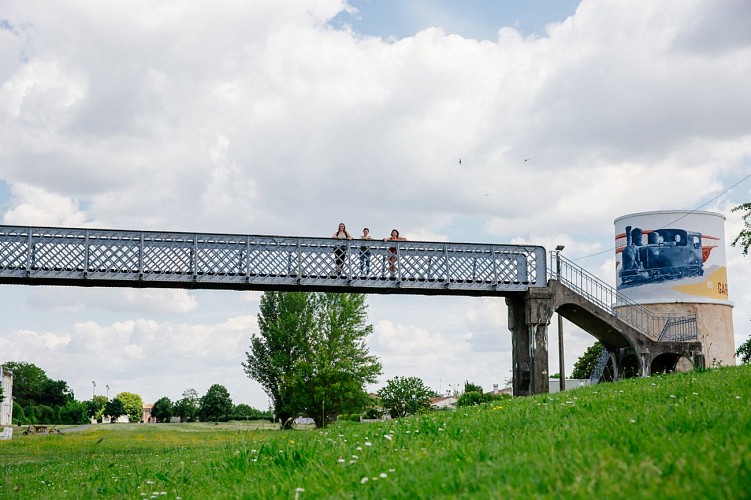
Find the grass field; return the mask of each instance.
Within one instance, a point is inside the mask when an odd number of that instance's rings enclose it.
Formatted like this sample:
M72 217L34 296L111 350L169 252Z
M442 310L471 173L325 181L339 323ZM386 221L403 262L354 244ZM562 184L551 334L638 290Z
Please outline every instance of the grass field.
M242 423L218 424L121 424L96 426L63 435L15 435L12 441L0 442L0 463L3 479L0 491L1 498L420 498L519 498L523 497L608 498L751 498L751 365L610 383L557 394L514 399L494 404L372 424L342 423L318 430L280 432L267 426Z

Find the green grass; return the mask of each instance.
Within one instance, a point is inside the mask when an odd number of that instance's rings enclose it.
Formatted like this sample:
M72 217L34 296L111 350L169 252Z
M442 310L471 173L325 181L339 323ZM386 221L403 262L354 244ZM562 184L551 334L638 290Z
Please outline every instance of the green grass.
M522 497L751 498L751 365L598 385L558 394L515 399L483 406L373 424L342 423L322 430L283 432L240 424L97 425L85 431L63 435L15 436L11 442L0 442L1 497L18 498L400 498L515 498Z

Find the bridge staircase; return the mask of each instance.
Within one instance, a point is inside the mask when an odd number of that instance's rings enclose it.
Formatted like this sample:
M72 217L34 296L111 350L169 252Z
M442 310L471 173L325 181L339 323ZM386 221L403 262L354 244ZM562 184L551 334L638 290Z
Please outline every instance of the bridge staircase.
M626 368L622 362L630 355L636 365L629 368L643 375L650 375L650 361L663 354L687 357L696 363L703 361L696 356L701 353L701 345L698 341L698 329L696 314L657 314L643 305L637 303L611 286L553 250L550 254L549 288L553 291L556 312L589 333L602 342L605 348L591 377L592 384L599 381L606 366L610 362L615 379Z

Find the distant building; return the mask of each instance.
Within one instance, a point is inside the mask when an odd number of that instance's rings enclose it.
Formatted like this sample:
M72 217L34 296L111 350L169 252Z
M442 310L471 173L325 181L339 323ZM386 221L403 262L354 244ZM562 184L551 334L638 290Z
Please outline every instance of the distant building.
M456 409L457 405L457 397L453 396L446 396L440 397L430 398L431 409Z
M144 403L142 410L142 422L147 423L156 423L157 421L156 417L152 416L152 410L155 403Z
M0 407L0 426L12 426L13 396L13 373L0 365L0 370L2 373L2 386L3 398Z

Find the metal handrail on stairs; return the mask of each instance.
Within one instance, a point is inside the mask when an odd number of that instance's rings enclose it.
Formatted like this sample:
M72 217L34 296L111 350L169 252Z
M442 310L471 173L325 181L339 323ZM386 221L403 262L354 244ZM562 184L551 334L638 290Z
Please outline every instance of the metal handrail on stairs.
M606 312L620 319L634 328L652 338L661 341L689 341L698 339L698 331L696 314L654 314L648 309L629 298L576 264L562 256L556 251L550 251L549 278L560 282Z

